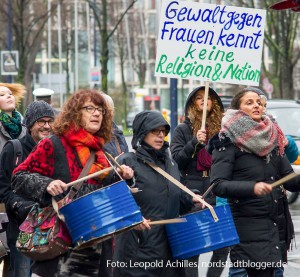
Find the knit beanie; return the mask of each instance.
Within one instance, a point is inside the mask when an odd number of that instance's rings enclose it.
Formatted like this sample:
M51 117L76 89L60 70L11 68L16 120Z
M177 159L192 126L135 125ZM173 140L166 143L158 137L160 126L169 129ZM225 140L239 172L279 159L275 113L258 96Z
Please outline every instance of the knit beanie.
M55 113L53 109L47 102L43 101L34 101L27 107L24 118L24 124L26 125L27 129L31 128L36 121L41 118L45 117L49 117L53 118L55 117Z

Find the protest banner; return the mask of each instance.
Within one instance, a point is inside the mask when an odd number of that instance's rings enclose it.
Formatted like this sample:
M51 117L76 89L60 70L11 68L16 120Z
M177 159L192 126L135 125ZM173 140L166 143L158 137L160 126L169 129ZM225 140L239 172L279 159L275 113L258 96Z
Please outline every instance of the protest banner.
M262 52L264 36L264 30L266 14L266 10L191 2L187 1L177 1L163 0L161 7L160 24L157 45L157 51L155 71L155 76L174 78L191 79L225 83L249 85L258 85L260 77Z

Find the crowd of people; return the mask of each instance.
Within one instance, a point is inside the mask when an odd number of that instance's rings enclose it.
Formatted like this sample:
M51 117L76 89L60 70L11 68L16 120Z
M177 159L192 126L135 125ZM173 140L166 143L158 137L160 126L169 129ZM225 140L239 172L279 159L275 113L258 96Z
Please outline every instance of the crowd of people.
M105 93L92 89L83 89L73 93L58 113L49 101L45 101L47 90L36 91L36 100L28 106L23 119L16 109L26 91L24 85L0 83L0 199L5 205L9 220L6 230L8 256L4 257L4 276L24 277L29 276L135 276L160 276L165 277L182 276L191 277L198 276L198 255L187 258L195 267L167 266L169 261L174 261L164 224L152 225L153 221L173 219L186 214L200 211L204 208L201 196L208 191L204 198L211 206L229 204L240 242L235 245L214 250L211 259L212 266L218 261L225 262L229 255L233 265L229 270L229 276L256 276L260 277L283 276L283 263L287 262L287 252L291 246L294 236L294 230L287 202L285 190L300 191L300 176L273 188L271 184L293 172L290 162L298 155L298 150L292 139L283 134L275 119L268 114L264 94L259 88L248 87L240 91L233 97L230 108L225 111L221 100L216 91L209 87L206 108L205 87L198 87L188 94L185 106L185 120L175 128L170 145L166 138L170 131L170 125L159 111L144 111L137 114L133 122L132 152L128 148L123 133L113 121L115 107L112 98ZM69 182L76 181L94 151L95 157L89 170L89 175L111 166L107 153L116 158L119 165L115 170L87 180L75 194L74 200L107 186L120 179L125 180L130 188L138 191L132 195L143 216L141 223L102 242L96 242L82 249L72 249L52 260L32 261L17 250L16 243L20 225L26 217L31 207L36 204L42 207L50 206L52 198L60 200L70 192ZM153 166L161 169L195 193L193 197L173 184L170 180L156 171ZM210 266L207 271L207 277L221 276L224 267ZM21 147L16 157L16 140ZM44 99L38 99L39 92ZM265 268L258 263L265 263Z

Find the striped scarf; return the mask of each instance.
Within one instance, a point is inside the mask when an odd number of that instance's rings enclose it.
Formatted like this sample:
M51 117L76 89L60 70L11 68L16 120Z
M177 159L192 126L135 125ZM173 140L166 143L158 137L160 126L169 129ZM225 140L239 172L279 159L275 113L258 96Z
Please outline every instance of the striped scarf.
M76 149L78 156L83 167L86 163L89 157L91 152L90 150L96 150L96 156L95 161L92 165L89 174L99 171L110 166L103 152L102 148L104 144L104 139L93 135L82 128L76 131L74 127L70 127L70 128L64 135L64 137L69 144ZM105 173L96 178L101 180L105 178L108 174L108 172Z
M269 161L270 155L273 150L278 147L280 156L284 156L284 141L285 137L282 131L276 123L272 121L268 115L263 115L262 120L259 122L254 121L249 115L242 111L238 110L228 109L223 117L221 126L220 137L225 136L229 137L232 142L239 148L243 151L256 154L261 157L267 157L267 161Z

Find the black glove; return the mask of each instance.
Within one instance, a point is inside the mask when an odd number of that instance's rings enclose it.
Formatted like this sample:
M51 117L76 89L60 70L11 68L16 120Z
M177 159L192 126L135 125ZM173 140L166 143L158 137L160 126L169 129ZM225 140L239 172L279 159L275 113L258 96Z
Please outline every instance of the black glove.
M206 146L206 150L211 156L214 149L216 146L217 143L218 145L219 139L218 134L215 135L209 140L207 145Z
M31 201L27 201L23 200L25 201L19 201L14 203L13 206L13 210L21 222L23 222L26 218L29 212L34 205L39 205L35 202Z

